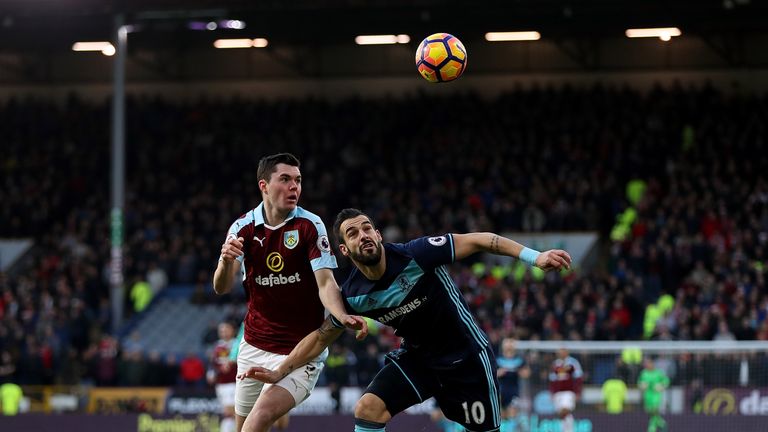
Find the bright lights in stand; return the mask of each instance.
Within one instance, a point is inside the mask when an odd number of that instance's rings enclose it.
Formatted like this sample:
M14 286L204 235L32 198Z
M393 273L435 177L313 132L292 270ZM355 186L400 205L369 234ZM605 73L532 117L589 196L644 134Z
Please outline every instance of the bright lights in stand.
M248 39L244 38L238 39L220 39L216 40L213 44L215 48L223 49L240 48L263 48L268 46L268 40L263 38Z
M398 35L390 34L388 35L360 35L355 37L355 43L359 45L370 45L393 44L398 44L396 43L405 44L410 42L410 36L406 34L400 34Z
M532 41L539 40L541 37L540 33L536 31L518 31L516 32L489 32L485 34L485 39L490 42L509 41Z
M682 33L680 29L676 27L668 27L664 28L650 28L628 29L626 30L625 35L630 38L657 37L663 41L670 41L672 37L680 36Z
M102 41L97 41L95 42L75 42L72 47L72 51L83 52L100 52L105 55L110 56L114 55L116 51L114 46L110 42Z

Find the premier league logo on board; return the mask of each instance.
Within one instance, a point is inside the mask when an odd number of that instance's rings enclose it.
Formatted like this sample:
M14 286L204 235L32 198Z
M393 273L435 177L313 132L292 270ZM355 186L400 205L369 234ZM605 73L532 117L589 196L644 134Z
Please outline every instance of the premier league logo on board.
M294 249L298 245L299 239L299 230L292 230L284 233L284 246L289 249Z

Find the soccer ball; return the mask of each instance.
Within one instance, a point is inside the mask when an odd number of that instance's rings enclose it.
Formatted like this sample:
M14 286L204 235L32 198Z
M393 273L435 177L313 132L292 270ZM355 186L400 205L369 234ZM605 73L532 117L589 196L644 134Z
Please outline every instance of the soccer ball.
M467 62L467 53L465 47L458 38L447 33L435 33L424 39L419 46L416 52L415 59L418 70L422 77L428 81L435 83L452 81L460 77L466 68Z

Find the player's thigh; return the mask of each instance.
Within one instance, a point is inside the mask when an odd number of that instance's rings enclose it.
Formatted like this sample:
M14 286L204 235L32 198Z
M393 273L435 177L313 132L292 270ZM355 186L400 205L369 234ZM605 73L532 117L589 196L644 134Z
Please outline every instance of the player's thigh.
M415 358L404 350L398 350L387 354L385 358L385 366L376 374L364 393L372 393L384 401L387 411L393 416L409 407L420 403L432 397L434 390L438 385L435 375Z
M466 430L475 432L494 431L499 430L501 418L500 398L494 358L491 350L485 350L464 360L463 364L455 370L440 372L439 377L442 387L436 392L435 397L440 407L447 418L464 426Z
M238 416L247 417L262 391L264 384L258 380L250 379L237 379L235 387L235 394L234 398L235 408L235 412ZM245 373L251 367L258 366L268 368L269 358L269 353L255 347L249 344L243 339L240 344L237 360L237 375Z
M288 413L281 417L274 423L274 427L279 430L282 430L287 428L289 424L290 420L290 414Z
M294 396L283 387L273 385L265 387L245 422L245 430L261 430L270 426L281 417L290 411L296 404Z
M314 388L324 366L324 362L328 354L327 349L317 357L302 367L298 368L274 385L281 387L288 391L293 397L296 405L305 400ZM254 347L243 340L240 346L240 351L238 355L238 375L243 373L253 366L258 366L273 370L277 368L287 356L268 352ZM235 410L238 415L247 416L261 393L266 388L261 382L251 379L237 380L235 400Z
M236 384L234 400L235 413L239 416L246 417L250 412L263 389L264 385L262 382L251 379L247 379L243 380L238 380Z

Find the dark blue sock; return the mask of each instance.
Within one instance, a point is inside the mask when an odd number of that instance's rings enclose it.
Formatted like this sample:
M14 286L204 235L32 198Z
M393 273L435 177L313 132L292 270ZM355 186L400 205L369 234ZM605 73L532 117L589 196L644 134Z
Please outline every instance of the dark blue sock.
M374 422L356 418L355 421L355 427L354 432L385 432L385 428L386 424Z

